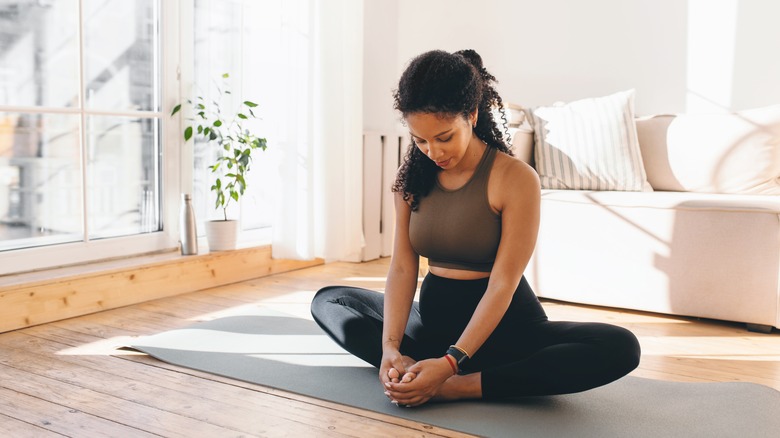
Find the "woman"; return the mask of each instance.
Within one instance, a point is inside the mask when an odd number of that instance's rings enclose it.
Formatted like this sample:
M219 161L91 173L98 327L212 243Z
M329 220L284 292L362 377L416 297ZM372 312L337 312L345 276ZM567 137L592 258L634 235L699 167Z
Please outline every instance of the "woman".
M394 249L384 294L353 287L326 287L316 294L311 307L314 319L343 348L379 368L379 378L386 396L395 404L414 407L430 400L485 399L570 393L598 387L624 376L638 365L641 350L635 336L623 328L604 324L550 321L523 275L534 248L539 225L540 191L538 176L529 165L512 157L490 110L503 104L494 87L495 78L483 67L481 57L472 49L453 53L432 50L413 59L401 77L394 96L396 109L402 114L413 142L392 188L395 193L396 224ZM420 256L429 258L429 272L422 283L419 302L414 301Z

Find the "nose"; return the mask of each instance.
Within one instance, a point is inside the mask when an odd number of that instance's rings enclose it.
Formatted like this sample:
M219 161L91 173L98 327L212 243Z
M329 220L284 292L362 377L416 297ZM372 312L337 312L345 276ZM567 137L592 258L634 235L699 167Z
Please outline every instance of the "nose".
M428 149L427 154L430 159L436 161L443 156L443 150L437 146L434 142L431 142Z

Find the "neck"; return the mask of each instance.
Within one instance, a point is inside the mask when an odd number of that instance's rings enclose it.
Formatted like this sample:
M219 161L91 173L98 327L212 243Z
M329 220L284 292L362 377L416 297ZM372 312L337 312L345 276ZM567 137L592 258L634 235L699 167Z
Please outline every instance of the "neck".
M457 173L471 172L475 170L479 163L487 147L487 144L474 135L470 141L469 145L463 158L460 166L456 169L451 169Z

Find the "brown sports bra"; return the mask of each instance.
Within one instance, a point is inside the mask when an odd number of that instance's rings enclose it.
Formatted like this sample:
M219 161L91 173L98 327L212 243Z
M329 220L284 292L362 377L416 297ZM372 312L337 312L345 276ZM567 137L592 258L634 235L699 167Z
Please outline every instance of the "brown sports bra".
M412 247L420 255L427 257L430 266L484 272L490 272L497 252L501 235L501 216L493 211L489 204L487 192L489 176L497 152L495 148L487 147L478 165L469 181L458 189L449 190L441 186L437 180L430 193L419 201L418 209L411 213L409 232Z

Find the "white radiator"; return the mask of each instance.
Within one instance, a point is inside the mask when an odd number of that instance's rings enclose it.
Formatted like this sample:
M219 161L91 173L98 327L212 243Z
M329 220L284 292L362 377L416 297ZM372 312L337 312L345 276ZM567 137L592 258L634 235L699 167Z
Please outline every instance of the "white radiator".
M408 147L408 136L396 133L392 134L384 132L366 131L363 136L363 232L365 241L363 251L362 260L367 261L391 255L392 251L394 227L394 216L393 195L391 190L400 162Z

